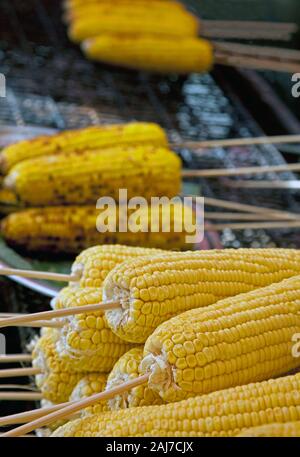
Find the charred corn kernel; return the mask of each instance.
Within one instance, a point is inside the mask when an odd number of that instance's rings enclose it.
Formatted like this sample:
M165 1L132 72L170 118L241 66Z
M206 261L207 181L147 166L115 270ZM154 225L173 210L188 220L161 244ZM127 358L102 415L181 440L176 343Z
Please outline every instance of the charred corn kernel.
M187 236L192 234L193 227L183 227L182 231L175 231L175 227L182 221L183 211L186 218L194 221L194 215L191 209L187 207L182 208L181 203L171 207L170 220L170 231L163 233L162 216L165 210L160 208L157 213L155 208L150 209L146 208L140 210L141 232L136 232L129 230L125 232L108 232L102 231L103 222L99 213L93 206L87 206L49 207L24 210L10 215L3 219L1 225L1 232L7 243L14 248L30 253L38 252L54 254L78 254L85 249L98 244L120 244L134 246L138 244L150 248L159 248L167 250L183 250L187 248ZM158 232L153 231L149 223L152 219L158 226ZM115 213L112 209L111 219L115 217ZM106 214L109 219L110 215Z
M237 436L248 437L300 437L300 421L294 421L296 422L280 423L276 423L264 425L247 429Z
M48 332L39 339L32 353L33 359L32 366L41 370L41 374L37 374L35 377L36 384L43 394L44 399L48 400L54 403L62 403L68 401L70 395L77 383L83 375L82 372L75 372L72 361L66 358L62 359L57 352L56 347L58 333L56 332Z
M103 287L103 299L109 301L120 302L120 308L105 313L109 325L114 332L123 339L135 343L143 343L158 325L174 316L190 309L206 306L216 302L220 299L256 289L295 275L300 274L300 251L286 249L243 249L235 250L228 249L179 253L170 253L126 261L110 272L104 282Z
M285 374L300 366L300 360L292 355L293 336L298 333L300 328L300 275L263 288L233 297L227 298L207 307L191 310L164 323L154 331L145 344L144 358L141 364L141 370L150 372L149 387L157 391L164 400L170 402L177 401L193 396L253 382L260 381ZM184 338L178 343L172 339L179 334Z
M297 375L236 387L166 405L140 407L105 413L70 422L56 431L53 436L62 437L99 436L120 437L135 436L156 437L179 437L183 436L208 437L231 437L250 427L273 423L300 421L300 374Z
M121 357L114 366L108 377L106 388L107 391L125 382L136 378L140 375L139 366L143 356L143 347L137 347L130 350ZM109 409L114 410L151 405L157 405L163 402L157 393L151 389L146 384L137 387L129 391L115 397L108 401Z
M154 255L163 253L164 251L160 250L127 246L123 245L105 245L101 246L94 246L83 251L76 259L72 266L72 273L78 275L80 287L98 287L102 286L104 280L110 271L116 266L129 259L138 258L144 256Z
M212 45L207 41L199 38L187 37L180 38L145 35L131 37L126 35L113 35L103 34L93 38L83 41L82 48L88 58L110 64L133 69L162 73L171 73L186 74L194 72L207 72L212 69L214 61Z
M199 30L199 22L197 17L182 9L171 12L167 10L156 11L150 8L146 11L141 11L132 12L128 15L121 12L114 12L112 11L108 14L97 14L89 16L80 16L71 23L69 29L69 36L71 40L77 43L87 39L101 35L109 34L113 35L116 34L134 37L144 34L148 34L152 36L167 36L170 41L179 37L197 37Z
M124 342L109 329L103 311L91 313L75 315L69 317L64 321L64 325L60 332L60 337L56 345L57 350L62 358L66 357L74 362L73 369L76 370L90 372L109 372L120 357L132 347L129 343ZM59 295L59 307L64 308L96 304L102 302L102 291L100 287L96 288L81 288L67 287Z
M94 126L78 130L65 131L51 136L42 136L32 139L19 142L9 146L3 149L0 156L0 168L3 173L7 173L12 167L22 161L42 156L57 155L64 153L78 153L89 150L99 150L99 154L102 149L120 146L153 144L152 145L165 147L168 143L166 135L162 128L156 124L152 123L143 123L133 122L126 124L118 124Z
M80 153L62 154L54 156L46 156L24 161L14 166L4 180L4 186L14 191L22 203L30 206L84 204L96 204L99 197L112 197L117 202L119 198L119 189L127 189L128 199L139 195L150 201L153 196L159 197L164 196L171 198L180 193L181 183L181 162L178 156L166 148L159 148L151 146L139 146L128 148L120 147L113 150L109 149L104 150L100 153L96 151L88 151ZM151 186L147 186L144 182L151 182Z

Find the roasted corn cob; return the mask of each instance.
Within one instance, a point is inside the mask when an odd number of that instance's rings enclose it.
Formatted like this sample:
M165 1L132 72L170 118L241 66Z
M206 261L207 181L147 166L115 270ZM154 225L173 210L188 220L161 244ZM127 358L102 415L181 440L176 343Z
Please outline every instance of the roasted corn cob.
M101 287L105 278L114 267L129 259L138 258L144 256L153 256L157 254L161 254L165 252L161 250L145 248L133 247L122 245L104 245L102 246L94 246L85 250L78 255L72 266L71 272L80 278L77 284L81 287ZM61 307L59 301L61 294L55 299L55 308L57 309Z
M99 151L88 151L80 153L69 153L53 156L46 156L24 161L14 166L4 180L4 187L15 192L20 202L29 206L58 205L85 204L96 204L99 197L111 197L118 202L120 189L126 189L128 199L137 196L141 196L149 200L154 196L158 197L165 196L171 198L180 193L181 185L181 162L178 156L166 148L159 148L151 146L139 146L135 147L121 147ZM152 186L147 187L144 181L149 181Z
M126 261L112 270L104 281L103 298L106 301L120 302L120 308L105 312L107 320L112 330L123 339L135 343L143 343L158 325L176 315L190 309L206 306L226 297L232 296L268 285L286 278L300 274L300 251L296 250L274 249L243 249L235 250L228 249L179 253L171 253Z
M42 156L57 155L64 153L80 152L90 150L100 150L119 146L140 145L150 145L166 147L168 143L166 135L162 128L155 123L132 122L127 124L118 124L94 126L78 130L65 131L51 136L43 136L28 140L22 141L4 148L0 155L0 169L3 173L7 173L11 168L22 161Z
M182 4L176 1L163 2L161 1L152 1L149 6L149 1L124 1L116 2L112 5L110 1L96 2L74 6L75 5L69 7L64 17L67 22L71 22L77 19L96 17L110 15L115 15L125 17L130 20L131 16L138 16L142 19L146 14L150 14L151 18L155 17L159 14L166 14L173 15L181 13L181 16L177 16L179 21L183 13L187 14Z
M130 35L135 37L141 34L150 34L154 36L168 36L169 40L179 38L197 37L200 26L198 19L196 16L183 9L162 9L159 11L150 7L145 10L137 9L132 5L130 12L126 14L123 9L119 12L115 9L106 14L99 14L88 16L81 16L71 23L69 29L69 36L71 40L77 43L90 38L103 34L117 34Z
M105 413L70 422L56 431L53 436L60 437L82 436L87 437L97 436L124 437L134 436L167 437L193 436L198 437L233 436L250 427L268 424L274 422L280 423L300 420L300 374L296 375L232 388L166 405L150 406Z
M62 359L66 358L73 361L73 369L75 370L90 372L109 372L120 357L132 347L129 343L124 342L109 329L103 311L92 313L80 314L66 318L63 327L60 331L60 337L57 341L56 348L59 355ZM68 287L63 292L58 302L62 308L81 306L100 303L102 300L102 290L100 287L94 288L80 288Z
M135 347L126 353L117 361L109 375L107 381L106 390L109 390L125 382L138 377L140 375L139 366L143 356L143 347ZM162 404L162 400L158 394L146 385L142 385L135 388L130 391L114 397L114 398L108 401L109 409L114 410L141 406L154 405ZM93 413L98 414L97 405L94 408Z
M150 372L149 387L157 391L164 400L170 402L178 401L190 397L236 386L264 380L285 374L300 366L300 359L293 355L293 337L300 331L300 275L272 285L220 301L208 307L191 310L176 317L158 327L145 343L144 358L141 364L141 371Z
M211 70L214 62L213 47L210 42L199 38L186 36L177 38L171 37L156 36L144 34L138 36L101 34L98 36L84 41L82 45L83 50L88 58L110 64L138 70L142 70L161 73L174 73L185 74L195 72L207 72Z
M108 232L102 233L97 230L101 225L99 221L99 212L92 206L49 207L24 210L11 214L2 220L1 228L2 234L8 244L17 249L31 253L38 252L54 254L79 254L82 250L98 244L121 244L133 246L137 245L153 248L185 250L188 245L186 241L187 234L192 235L184 227L182 232L175 232L176 221L182 220L182 205L176 205L171 208L171 216L170 232L163 232L161 222L159 224L159 232L149 230L136 233L131 231L123 232ZM142 226L148 229L148 222L155 216L146 208L141 215ZM193 212L186 206L183 213L192 216L188 219L193 219ZM161 221L162 210L158 212ZM116 214L112 211L112 217Z
M6 215L4 214L9 214L13 212L17 211L22 208L19 203L15 194L15 193L7 189L4 189L0 188L0 213Z
M237 436L248 437L300 437L300 421L293 422L281 423L276 423L264 425L247 429L242 433Z

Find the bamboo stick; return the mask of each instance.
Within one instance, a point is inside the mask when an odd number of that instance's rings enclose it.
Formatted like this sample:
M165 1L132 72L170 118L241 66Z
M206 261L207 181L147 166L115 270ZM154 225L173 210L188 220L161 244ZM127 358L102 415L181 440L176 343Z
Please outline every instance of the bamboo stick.
M219 212L205 211L204 216L206 220L234 220L257 221L266 221L272 219L278 220L278 217L273 217L272 214L265 214L267 215L259 214L236 213L230 212ZM284 217L280 219L284 220ZM287 217L285 220L289 220Z
M13 269L15 268L0 267L0 275L11 276L21 276L26 278L30 278L46 280L54 281L67 282L77 282L80 278L76 275L69 275L58 273L47 272L27 270Z
M75 403L75 401L71 401L73 402L68 402L55 405L48 407L36 409L29 411L24 412L11 415L0 418L0 427L10 425L27 423L41 417L43 417L53 412L60 410L64 407L68 406Z
M9 326L22 325L43 319L46 320L61 317L71 316L79 314L93 312L97 311L115 309L120 308L120 303L114 302L102 302L102 303L84 306L67 308L36 313L24 315L18 317L14 317L0 320L0 328Z
M296 220L300 221L300 215L293 213L269 208L229 201L225 200L207 197L204 197L205 205L208 206L217 207L245 212L261 214L268 217L272 214L272 217L278 217L278 219L287 219Z
M43 397L41 393L32 392L15 392L11 391L13 392L0 392L0 401L38 401L42 400Z
M11 363L31 362L32 360L32 356L29 354L10 354L8 355L0 355L0 364L3 363Z
M85 408L93 405L101 401L107 400L123 393L147 382L150 374L145 374L133 380L124 383L114 388L73 403L67 405L59 410L37 419L14 429L4 434L3 437L17 437L24 434L24 435L36 429L47 425L55 421L63 419Z
M0 377L1 379L6 378L31 376L39 374L41 374L41 370L37 368L24 368L10 369L6 369L0 370Z
M300 190L300 180L286 180L288 181L280 180L261 180L237 181L227 180L226 185L236 188L240 188L263 189L281 189Z
M300 222L291 222L283 221L271 222L267 221L267 222L232 223L217 224L213 224L207 223L205 225L206 230L211 231L222 231L226 229L237 230L251 229L255 230L262 229L281 229L296 228L300 228Z
M298 171L300 171L300 163L295 163L293 164L285 164L270 166L259 166L236 168L226 169L213 169L191 170L187 169L182 171L182 175L184 178L191 177L201 177L210 178L226 176L234 176L250 174L259 174L273 172Z

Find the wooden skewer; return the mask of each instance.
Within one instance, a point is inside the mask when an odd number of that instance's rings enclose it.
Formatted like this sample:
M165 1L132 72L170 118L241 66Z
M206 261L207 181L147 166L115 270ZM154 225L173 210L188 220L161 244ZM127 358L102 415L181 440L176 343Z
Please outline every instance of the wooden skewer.
M288 181L280 180L262 180L236 181L228 180L226 183L228 186L236 188L241 188L264 189L283 189L300 190L300 180L286 180Z
M272 216L273 217L278 217L278 219L283 219L300 220L300 215L293 213L288 212L269 208L246 204L208 197L204 197L205 205L208 206L217 207L234 210L252 213L262 214L266 217Z
M0 392L0 401L38 401L42 400L43 397L41 393L31 392L15 392L11 391L13 392Z
M8 355L0 355L0 364L3 363L12 363L27 362L31 362L32 360L32 355L28 354L12 354Z
M280 61L276 59L258 58L246 56L230 55L219 51L215 53L215 62L223 65L230 66L239 67L257 70L266 70L279 72L290 73L298 73L300 70L300 63L285 61Z
M35 375L40 374L42 373L40 369L36 368L18 368L16 369L8 369L0 370L0 377L1 379L5 378L20 377L31 376Z
M203 148L203 149L223 147L246 146L257 145L280 144L294 144L292 143L300 144L300 135L283 135L279 136L267 136L251 138L245 138L229 139L217 140L195 141L185 141L181 142L171 143L171 146L179 148L183 148L198 149Z
M15 268L0 267L0 275L11 276L21 276L26 278L30 278L46 280L65 282L77 282L80 278L76 275L69 275L57 273L37 271L27 270L13 269Z
M257 221L266 221L272 219L278 220L278 217L273 217L272 214L265 214L267 215L259 214L236 213L228 212L219 212L205 211L204 216L205 216L205 220L234 220ZM279 219L284 221L284 218ZM286 218L287 221L290 218Z
M210 224L209 223L205 224L206 230L211 231L222 231L226 229L237 230L251 229L255 230L260 229L281 229L296 228L300 228L300 222L291 222L283 221L271 222L267 221L267 222L242 223L238 223Z
M57 411L51 413L26 424L16 428L4 434L3 437L17 437L21 435L26 434L36 429L47 425L55 421L63 419L85 408L93 405L101 401L107 400L123 393L147 382L149 377L148 373L133 380L124 383L112 389L100 393L74 403L75 402L70 403L66 406Z
M55 405L49 407L36 409L22 413L15 414L7 416L0 418L0 427L9 425L27 423L33 420L47 415L53 412L60 410L64 407L74 403L74 401L68 402Z
M76 315L79 314L93 312L102 310L106 310L117 309L121 307L120 303L114 302L102 302L102 303L84 306L67 308L36 313L24 315L18 317L14 317L6 319L0 319L0 328L17 325L22 325L33 322L38 321L42 319L46 320L56 318Z
M62 328L63 326L63 322L59 321L47 321L39 320L41 321L37 321L26 324L25 322L24 326L26 327L27 326L35 328L40 328L44 327L53 328ZM17 317L27 316L27 314L20 314L14 313L16 314L5 313L1 313L0 315L0 319L6 319L10 318Z
M191 170L186 169L182 171L182 175L184 178L189 177L203 177L207 178L211 177L234 176L250 174L259 174L273 172L296 171L300 171L300 163L296 163L294 164L286 164L270 166L258 166L237 168L225 169L213 169Z

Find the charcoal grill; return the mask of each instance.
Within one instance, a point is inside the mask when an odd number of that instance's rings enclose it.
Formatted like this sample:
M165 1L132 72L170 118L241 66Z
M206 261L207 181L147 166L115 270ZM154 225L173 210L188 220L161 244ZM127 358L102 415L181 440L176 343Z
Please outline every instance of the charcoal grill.
M6 76L7 86L7 97L0 99L0 133L12 128L12 134L22 132L26 134L36 127L55 129L77 128L92 124L139 120L159 122L167 131L170 139L176 141L259 136L263 133L254 116L249 113L241 99L241 95L247 99L247 88L257 94L256 110L259 111L259 92L263 86L255 73L218 68L211 74L194 74L187 77L149 75L92 63L86 60L78 47L71 44L66 35L66 29L61 20L61 0L29 0L22 2L15 0L1 0L0 9L1 26L0 45L0 72ZM185 192L274 208L300 211L296 192L262 190L250 192L246 190L229 188L223 179L190 179L185 184ZM225 149L217 148L198 155L187 150L179 151L187 168L239 167L243 166L284 164L285 160L279 150L272 145ZM271 246L300 247L300 235L297 229L267 231L263 230L224 231L219 235L207 232L204 247L266 247ZM3 303L12 304L16 311L23 312L43 309L48 306L49 299L41 289L34 290L29 283L25 284L2 280ZM268 86L269 106L263 105L270 125L273 121L286 133L286 125L280 123L282 116L278 115L278 100ZM294 131L300 128L299 123L288 110L284 108ZM21 331L21 343L23 348L32 335L27 329ZM292 173L276 174L283 178L296 179ZM272 179L273 173L259 176L263 179ZM236 80L242 82L238 87L232 83Z

